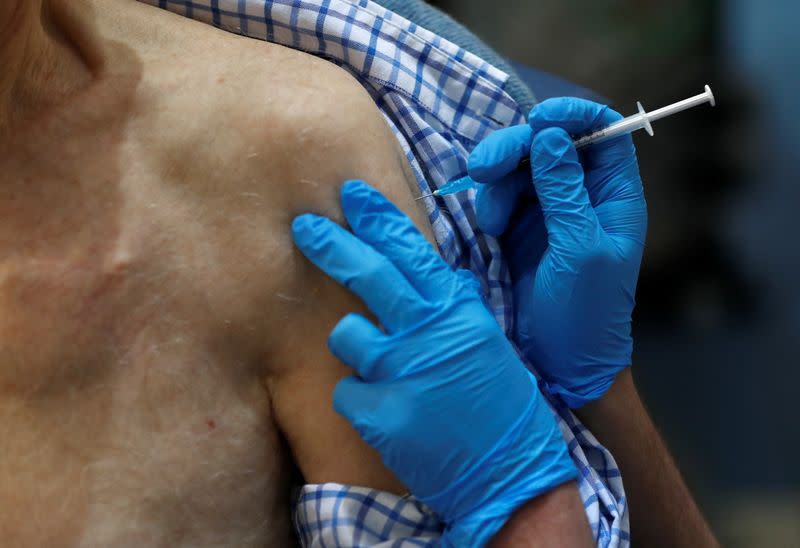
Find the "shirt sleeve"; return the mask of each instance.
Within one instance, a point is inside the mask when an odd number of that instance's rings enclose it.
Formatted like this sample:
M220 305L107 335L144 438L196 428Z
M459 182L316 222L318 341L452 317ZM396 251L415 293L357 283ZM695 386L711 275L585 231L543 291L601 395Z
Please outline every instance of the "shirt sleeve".
M400 496L376 490L333 483L304 485L294 494L293 521L301 546L306 547L367 548L386 548L429 547L438 546L443 526L434 512L412 496Z

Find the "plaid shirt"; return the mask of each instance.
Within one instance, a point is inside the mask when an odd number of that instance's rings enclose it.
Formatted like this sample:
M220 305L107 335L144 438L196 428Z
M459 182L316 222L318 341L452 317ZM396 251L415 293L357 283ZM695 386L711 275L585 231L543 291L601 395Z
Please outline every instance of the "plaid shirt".
M373 97L403 149L423 193L431 192L450 180L465 175L467 156L474 146L496 129L526 122L516 102L502 90L508 75L462 48L368 0L140 0L235 33L288 46L327 59L351 73ZM443 526L432 512L416 499L341 484L304 485L297 494L293 520L303 546L337 547L366 546L435 546ZM497 242L476 229L473 191L425 201L429 219L442 255L453 267L469 268L478 276L497 321L510 334L514 306L508 269ZM579 471L579 491L598 546L629 546L628 506L619 471L612 456L562 403L544 392L556 414L572 458Z

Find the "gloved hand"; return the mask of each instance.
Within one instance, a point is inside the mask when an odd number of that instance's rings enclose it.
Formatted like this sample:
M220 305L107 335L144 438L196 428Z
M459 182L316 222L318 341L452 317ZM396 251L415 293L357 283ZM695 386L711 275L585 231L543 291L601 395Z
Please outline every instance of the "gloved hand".
M621 115L600 104L572 98L560 98L544 101L531 111L528 124L496 131L474 149L467 164L470 177L481 183L476 200L478 225L484 232L501 237L501 244L509 262L516 306L514 337L523 353L533 362L554 393L558 393L569 406L578 407L605 394L619 371L630 365L632 349L631 318L647 223L646 205L635 152L630 134L576 151L569 135L582 135L621 119ZM516 169L521 159L530 155L531 171Z
M540 494L576 477L576 471L548 404L482 300L476 279L467 271L453 272L401 211L364 182L348 182L341 190L342 207L353 234L326 218L306 214L295 219L292 228L296 245L315 265L358 295L376 316L383 329L356 313L344 317L329 336L329 348L338 359L355 369L356 375L340 381L334 394L334 408L351 422L364 440L380 452L387 467L421 500L433 509L448 526L442 541L449 546L484 546L518 507Z

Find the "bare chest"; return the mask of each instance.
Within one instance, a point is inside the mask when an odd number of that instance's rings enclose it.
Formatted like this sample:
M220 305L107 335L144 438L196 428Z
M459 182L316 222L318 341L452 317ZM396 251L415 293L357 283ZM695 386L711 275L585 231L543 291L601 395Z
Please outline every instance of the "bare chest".
M263 290L242 268L241 250L250 248L240 230L227 229L226 219L233 218L255 230L252 220L228 197L214 194L165 168L170 160L151 152L148 140L124 118L111 117L91 128L55 123L50 130L4 140L0 157L0 421L5 450L0 462L0 507L19 509L0 518L0 532L22 544L46 544L69 531L67 544L107 545L262 544L269 538L286 538L285 462L258 372L264 328L272 322L267 311L254 315L240 289ZM34 527L20 527L33 511L42 513Z

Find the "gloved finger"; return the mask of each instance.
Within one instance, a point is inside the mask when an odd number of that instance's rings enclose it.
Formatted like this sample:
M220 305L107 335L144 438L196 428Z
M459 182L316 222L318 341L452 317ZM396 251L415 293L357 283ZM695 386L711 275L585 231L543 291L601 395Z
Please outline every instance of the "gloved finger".
M483 232L493 236L498 236L505 232L520 194L530 187L531 174L529 170L519 170L507 176L503 182L494 184L482 184L478 186L475 205L476 209L476 218L478 226Z
M331 220L311 214L305 214L294 219L292 226L294 241L298 247L309 260L331 277L358 295L389 332L405 325L416 323L421 317L421 299L409 282L389 259Z
M529 114L528 122L534 133L549 127L560 127L576 138L609 125L623 119L622 115L605 105L586 100L569 97L547 99L534 107ZM605 163L610 163L634 154L632 136L628 133L601 143L589 145L581 152L594 161L601 161Z
M463 285L471 291L478 293L482 292L481 291L481 283L476 276L470 269L461 268L455 271L455 275L459 277L463 283Z
M595 206L610 200L626 199L630 197L641 198L643 191L638 165L631 135L624 135L602 143L590 145L580 150L581 161L587 174L585 183L591 202ZM535 132L548 127L560 127L574 136L584 135L623 119L621 115L608 107L594 102L572 98L548 99L535 107L529 115L529 123Z
M362 181L351 181L344 184L341 190L342 207L347 221L356 235L389 259L423 298L433 302L443 289L452 285L454 278L453 271L418 230L410 219L379 192Z
M477 182L487 184L499 182L502 178L516 170L521 160L529 155L533 132L529 125L524 124L497 130L491 134L474 148L468 159L468 175Z
M344 316L332 331L328 339L328 347L337 359L353 368L361 378L369 382L381 380L381 372L378 367L381 362L379 358L384 343L385 335L371 322L367 318L355 313Z
M635 249L642 249L645 243L647 227L647 206L643 194L635 195L626 195L621 193L593 207L605 232L616 237L617 246L622 256L630 256ZM622 242L631 243L632 247L628 245Z
M563 258L578 254L596 241L600 227L585 186L583 170L570 137L562 128L547 128L536 133L531 151L534 186L540 202L548 235L548 245Z
M374 422L373 418L377 413L384 395L382 391L366 382L351 376L343 379L337 383L333 395L333 406L335 411L347 419L365 441L369 442L373 437Z
M520 282L525 276L535 274L535 270L531 270L531 265L538 265L548 246L548 236L540 203L536 197L525 194L520 197L517 207L501 240L512 278L518 288L521 287ZM515 302L522 297L515 294Z

